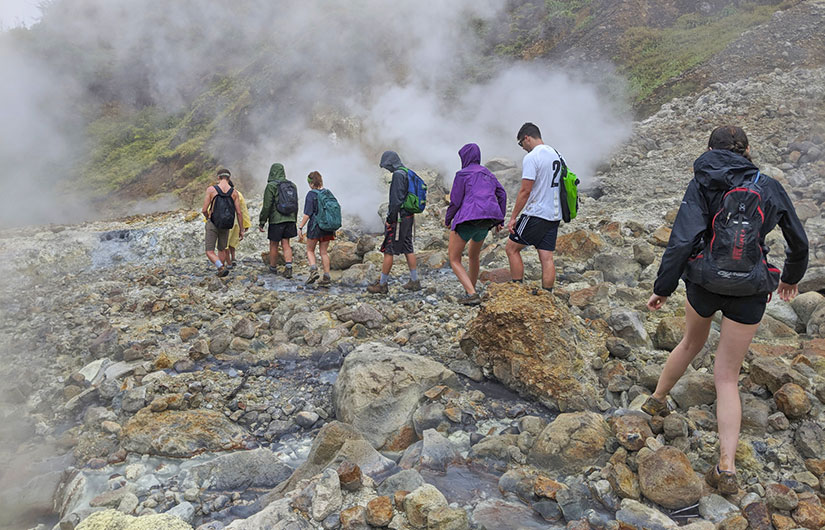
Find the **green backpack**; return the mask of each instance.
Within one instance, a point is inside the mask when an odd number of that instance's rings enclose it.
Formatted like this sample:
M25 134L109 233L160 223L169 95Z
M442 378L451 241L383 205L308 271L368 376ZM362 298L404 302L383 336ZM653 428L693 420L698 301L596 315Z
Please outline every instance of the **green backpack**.
M317 225L322 231L329 232L333 232L337 230L342 226L342 222L340 206L332 192L327 189L315 190L317 201L317 213L315 216L315 221Z
M560 198L562 210L562 218L565 222L569 222L577 217L578 205L578 191L577 187L580 182L575 173L571 171L561 155L556 151L562 163L563 175L560 187Z

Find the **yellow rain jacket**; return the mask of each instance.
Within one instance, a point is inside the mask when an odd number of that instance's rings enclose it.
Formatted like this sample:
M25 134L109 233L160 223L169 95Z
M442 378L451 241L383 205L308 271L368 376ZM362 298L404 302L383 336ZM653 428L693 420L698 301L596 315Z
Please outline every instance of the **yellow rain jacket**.
M251 221L245 200L242 194L238 191L239 204L240 203L244 229L249 229L251 226ZM239 241L239 228L236 216L234 225L230 232L228 243L229 247L237 248Z

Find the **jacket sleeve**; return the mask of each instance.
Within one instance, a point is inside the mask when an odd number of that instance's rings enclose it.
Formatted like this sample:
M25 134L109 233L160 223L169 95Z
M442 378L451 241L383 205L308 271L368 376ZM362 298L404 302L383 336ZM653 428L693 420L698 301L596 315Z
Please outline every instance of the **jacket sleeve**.
M451 223L455 216L458 212L463 201L464 196L465 180L459 173L457 173L453 182L450 195L450 203L447 209L445 217L445 224L451 227Z
M689 184L674 222L667 247L664 253L654 286L654 294L661 296L670 296L676 289L681 276L693 251L699 244L710 223L709 213L706 201L695 180L691 180Z
M388 224L397 222L400 211L407 194L407 176L405 170L396 170L393 174L389 194L389 201L387 219Z
M778 224L782 231L785 240L787 244L785 260L781 277L782 281L789 284L797 284L803 277L807 267L809 254L809 247L807 237L802 224L789 197L781 184L777 182L777 191L775 195L778 211Z
M262 208L259 217L259 226L262 227L268 222L270 216L270 212L274 201L274 186L267 185L265 189Z
M497 200L502 213L502 219L506 219L507 205L507 196L506 191L500 183L496 177L495 181L496 185L495 195L496 193Z

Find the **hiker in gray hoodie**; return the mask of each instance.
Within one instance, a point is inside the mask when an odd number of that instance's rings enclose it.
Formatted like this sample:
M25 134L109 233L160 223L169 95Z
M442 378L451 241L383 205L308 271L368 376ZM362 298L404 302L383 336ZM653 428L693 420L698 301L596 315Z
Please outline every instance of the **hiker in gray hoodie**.
M410 280L402 286L406 290L417 291L422 288L418 275L416 258L413 248L413 236L414 214L403 209L402 205L407 195L408 185L408 178L407 171L397 153L393 151L386 151L381 155L380 166L393 174L389 192L389 206L385 224L384 239L380 249L384 256L380 278L374 283L366 287L368 292L378 294L388 294L388 280L395 256L404 254L410 271Z

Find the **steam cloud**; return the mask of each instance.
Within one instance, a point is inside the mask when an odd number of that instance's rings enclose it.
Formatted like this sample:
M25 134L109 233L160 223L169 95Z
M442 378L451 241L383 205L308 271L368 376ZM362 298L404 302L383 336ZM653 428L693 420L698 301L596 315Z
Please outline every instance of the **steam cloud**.
M629 133L630 121L614 99L604 96L603 86L621 82L608 68L601 67L602 78L595 82L578 73L555 70L542 61L509 64L489 58L497 28L506 23L502 2L483 0L436 2L357 0L338 5L317 0L300 3L265 0L163 2L159 0L56 0L47 7L41 22L32 29L33 38L73 44L62 54L43 57L31 43L21 49L20 40L0 34L0 73L7 82L0 86L0 112L15 119L0 122L0 158L3 187L20 189L27 199L2 214L4 224L76 221L77 211L93 216L92 210L65 196L65 179L79 168L88 147L82 133L89 97L159 107L170 113L183 112L217 76L249 80L251 102L238 129L218 131L210 149L235 174L253 175L259 189L244 191L249 198L261 192L271 162L284 162L288 176L306 190L305 175L318 169L348 214L360 214L368 225L379 220L371 213L387 198L380 185L379 154L386 149L396 150L410 167L438 169L448 186L460 163L456 152L465 142L478 142L485 160L497 156L520 160L523 153L515 143L515 133L523 122L532 121L541 127L545 141L560 150L570 165L585 179Z

